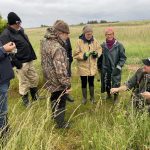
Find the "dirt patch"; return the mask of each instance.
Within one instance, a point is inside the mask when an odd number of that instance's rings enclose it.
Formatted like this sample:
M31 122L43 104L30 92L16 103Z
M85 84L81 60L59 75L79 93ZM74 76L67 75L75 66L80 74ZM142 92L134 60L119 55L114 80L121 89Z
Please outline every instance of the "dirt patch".
M127 67L129 71L134 71L138 70L139 67L140 69L140 65L134 64L129 64L131 65L127 65Z

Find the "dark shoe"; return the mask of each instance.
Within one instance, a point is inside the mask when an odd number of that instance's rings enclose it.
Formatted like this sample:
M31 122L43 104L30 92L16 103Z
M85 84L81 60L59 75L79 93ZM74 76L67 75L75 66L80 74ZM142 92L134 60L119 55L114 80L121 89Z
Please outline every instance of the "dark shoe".
M27 107L29 105L28 92L27 94L22 96L23 104Z
M112 97L110 93L111 92L107 92L107 96L106 99L111 99Z
M73 96L72 98L69 94L65 94L64 97L65 95L66 100L70 102L74 102Z
M90 95L90 99L93 104L97 101L95 101L94 92L94 87L89 87Z
M82 104L84 104L85 105L87 101L87 88L82 88L82 97L83 95Z
M38 88L36 87L32 88L30 88L30 93L33 101L36 101L37 100L37 96Z

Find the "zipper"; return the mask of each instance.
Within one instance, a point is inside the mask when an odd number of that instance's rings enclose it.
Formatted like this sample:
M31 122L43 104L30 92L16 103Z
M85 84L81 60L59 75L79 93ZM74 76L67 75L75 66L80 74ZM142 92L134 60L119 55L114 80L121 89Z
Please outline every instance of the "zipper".
M91 68L90 59L90 55L89 58L89 64L90 76L91 74ZM90 45L88 45L89 47L89 53L90 51Z

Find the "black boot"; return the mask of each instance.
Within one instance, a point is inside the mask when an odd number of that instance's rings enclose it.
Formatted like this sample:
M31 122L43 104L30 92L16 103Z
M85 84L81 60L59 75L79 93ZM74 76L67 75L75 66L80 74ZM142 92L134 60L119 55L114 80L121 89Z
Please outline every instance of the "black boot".
M95 103L94 91L94 87L89 87L90 95L90 99L92 103Z
M82 104L84 104L85 105L87 101L87 88L82 88L82 97L83 95Z
M30 88L30 93L33 101L36 101L38 98L38 93L37 95L38 89L37 87L32 87L34 88Z
M22 96L23 104L27 107L29 105L28 92L27 94Z
M57 125L56 127L59 128L68 128L69 126L69 124L65 122L65 108L59 108L55 110L54 115L54 119Z

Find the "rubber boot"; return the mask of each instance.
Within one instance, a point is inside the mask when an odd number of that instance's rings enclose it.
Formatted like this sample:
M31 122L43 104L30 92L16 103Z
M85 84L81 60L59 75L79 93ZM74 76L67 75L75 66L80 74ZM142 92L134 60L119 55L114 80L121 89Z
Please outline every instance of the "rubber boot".
M68 128L69 126L69 124L65 122L65 108L60 108L56 110L55 111L54 115L55 113L54 118L54 119L57 125L56 128Z
M30 92L32 99L32 101L36 101L38 98L38 93L37 95L38 89L37 87L32 87L34 88L30 88Z
M23 104L27 107L29 105L28 92L27 94L22 96Z
M82 97L83 95L82 104L84 104L85 105L87 101L87 88L82 88Z
M93 104L97 101L95 101L94 92L94 87L89 87L90 95L90 99Z

